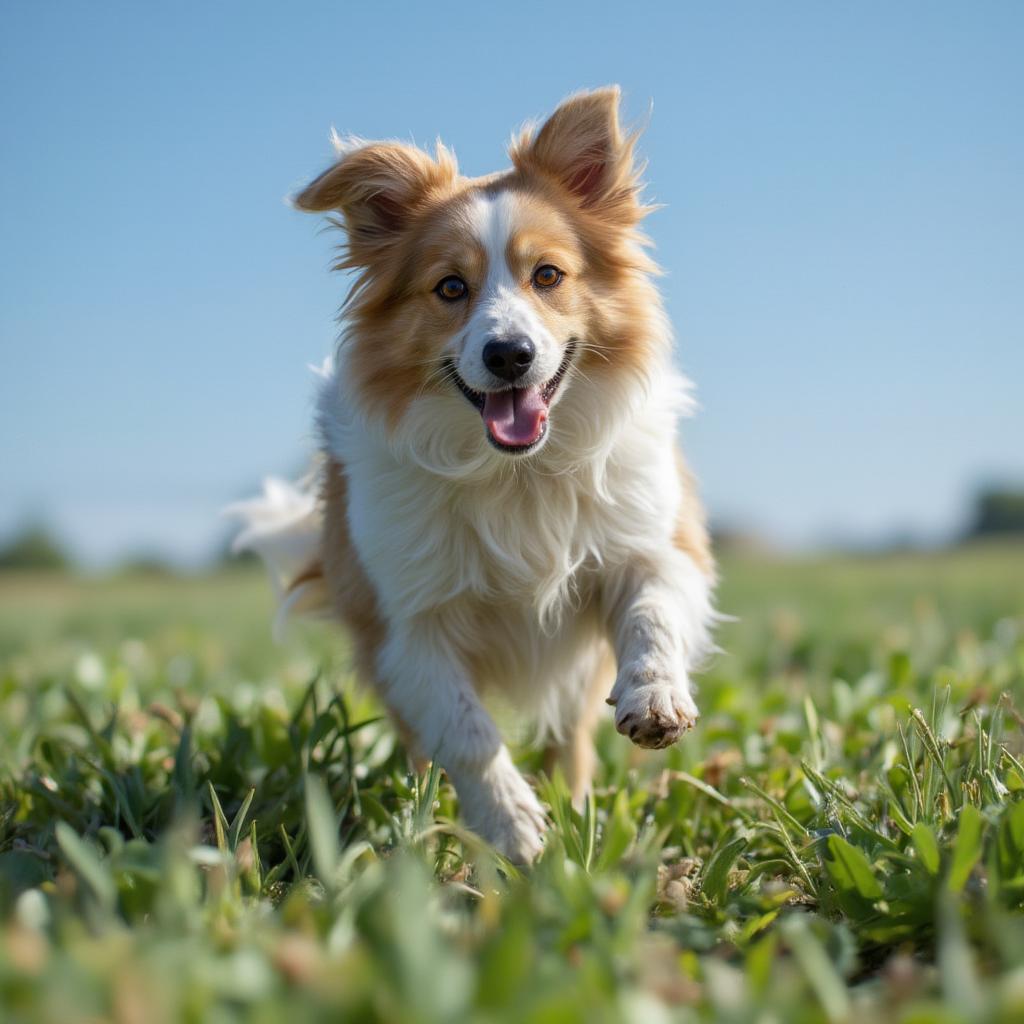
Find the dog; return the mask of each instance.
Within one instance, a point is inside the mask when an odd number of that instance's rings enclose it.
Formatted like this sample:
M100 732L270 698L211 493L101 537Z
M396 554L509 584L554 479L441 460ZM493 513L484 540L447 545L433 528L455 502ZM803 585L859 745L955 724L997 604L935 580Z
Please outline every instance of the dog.
M415 760L437 760L455 787L464 821L514 863L530 863L542 850L546 812L511 757L483 700L494 692L531 717L553 763L560 761L577 803L587 794L595 762L591 736L603 701L614 706L616 729L642 748L663 748L675 742L698 721L690 677L712 648L714 566L702 509L677 443L677 420L691 408L690 385L673 367L671 332L653 279L658 272L639 224L647 214L635 151L638 133L621 128L619 89L612 86L571 96L540 126L526 128L509 144L510 169L482 178L460 177L453 154L439 142L433 154L406 143L335 139L338 160L292 199L297 210L330 215L345 237L335 268L352 273L336 357L322 373L316 410L321 457L314 479L301 488L270 480L263 497L234 508L246 523L235 546L257 550L267 561L286 611L327 612L349 628L357 675L379 695Z

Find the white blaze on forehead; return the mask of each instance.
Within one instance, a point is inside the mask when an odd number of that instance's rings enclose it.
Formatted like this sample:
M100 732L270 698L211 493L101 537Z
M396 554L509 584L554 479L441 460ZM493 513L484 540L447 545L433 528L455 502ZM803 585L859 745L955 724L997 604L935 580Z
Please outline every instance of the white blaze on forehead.
M534 343L536 354L534 371L530 376L538 382L549 378L557 371L561 358L558 347L524 290L524 282L516 280L508 263L508 245L516 227L518 204L516 196L507 190L491 194L480 193L474 200L469 212L471 226L486 255L486 273L464 336L465 341L459 361L459 372L470 386L483 390L494 386L494 380L482 364L482 348L490 338L524 336Z
M507 262L507 246L513 231L515 212L515 200L507 190L494 194L480 193L475 199L470 211L471 227L485 251L487 262L487 276L484 292L501 283L513 285L512 275Z

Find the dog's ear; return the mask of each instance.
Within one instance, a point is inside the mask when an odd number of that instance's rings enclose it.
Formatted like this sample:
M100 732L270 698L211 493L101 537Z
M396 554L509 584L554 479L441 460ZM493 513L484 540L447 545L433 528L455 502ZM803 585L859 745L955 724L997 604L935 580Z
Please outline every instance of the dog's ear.
M429 198L450 186L457 176L457 168L452 154L439 143L434 158L417 147L396 142L358 143L334 139L340 155L338 161L293 198L292 203L298 209L311 212L335 211L341 214L348 237L348 249L355 255L361 247L375 247L392 237L404 227Z
M634 148L639 132L624 134L619 121L620 91L617 85L577 94L564 101L537 131L527 130L510 147L510 157L518 170L539 172L553 178L578 198L582 206L618 221L634 223L648 211L639 201L641 169L634 165Z

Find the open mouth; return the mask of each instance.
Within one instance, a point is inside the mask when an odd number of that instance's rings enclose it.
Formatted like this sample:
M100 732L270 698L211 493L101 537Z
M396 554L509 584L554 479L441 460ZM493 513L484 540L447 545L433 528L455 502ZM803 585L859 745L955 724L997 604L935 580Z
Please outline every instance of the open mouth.
M549 408L570 366L576 347L574 340L569 342L563 360L555 374L545 383L528 387L510 387L497 391L479 392L470 388L457 372L453 361L448 364L451 377L467 400L480 412L485 425L489 442L501 451L517 454L527 453L538 446L546 434Z

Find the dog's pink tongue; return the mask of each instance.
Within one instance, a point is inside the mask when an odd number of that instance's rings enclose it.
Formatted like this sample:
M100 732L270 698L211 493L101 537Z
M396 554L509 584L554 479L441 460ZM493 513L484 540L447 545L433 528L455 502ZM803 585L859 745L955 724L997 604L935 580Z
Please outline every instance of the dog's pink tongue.
M516 447L523 447L535 443L541 435L547 415L547 408L540 394L540 388L514 388L506 391L486 393L482 415L486 425L492 436L501 444Z

